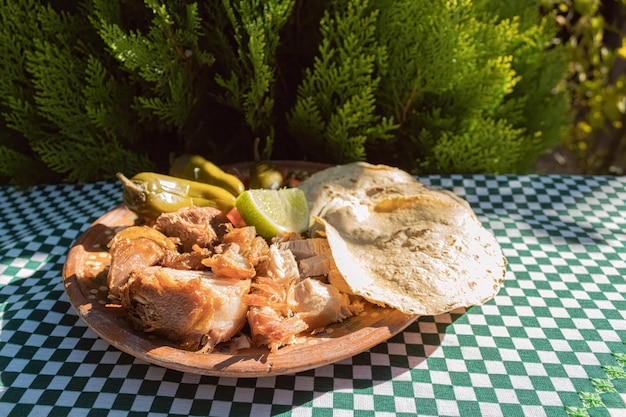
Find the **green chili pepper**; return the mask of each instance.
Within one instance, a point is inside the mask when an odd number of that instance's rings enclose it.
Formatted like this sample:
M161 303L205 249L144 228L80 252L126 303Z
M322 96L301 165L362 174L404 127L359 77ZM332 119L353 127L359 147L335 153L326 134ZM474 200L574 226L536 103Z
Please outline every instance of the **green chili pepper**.
M216 165L199 155L183 154L172 161L169 174L173 176L218 186L226 190L235 196L237 196L243 192L245 188L241 180L236 176L225 172Z
M123 201L128 208L138 214L148 217L155 218L163 213L176 211L182 207L197 206L209 206L214 207L224 212L230 211L234 206L235 196L220 187L199 182L151 172L141 172L129 179L122 174L117 172L117 176L123 185Z
M250 171L250 179L249 188L254 189L260 188L269 189L278 189L282 187L283 183L283 176L280 170L273 164L265 162L260 162L255 164L254 164Z

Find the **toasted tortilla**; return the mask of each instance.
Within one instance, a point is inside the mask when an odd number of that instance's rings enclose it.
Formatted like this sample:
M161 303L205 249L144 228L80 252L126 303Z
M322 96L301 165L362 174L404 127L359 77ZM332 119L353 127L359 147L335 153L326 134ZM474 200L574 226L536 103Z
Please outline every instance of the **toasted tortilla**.
M321 226L328 240L335 263L340 273L329 276L331 283L341 290L361 296L371 302L396 308L409 315L436 315L459 308L482 304L496 295L503 284L506 267L506 261L494 236L483 227L467 202L449 191L428 188L407 173L396 168L359 162L335 167L312 176L298 185L306 192L314 222L312 232Z
M306 194L309 205L310 213L321 218L327 207L349 201L363 202L363 204L369 204L389 197L412 194L422 191L425 187L408 173L400 169L384 165L374 165L362 162L357 162L348 164L335 166L316 173L298 185Z

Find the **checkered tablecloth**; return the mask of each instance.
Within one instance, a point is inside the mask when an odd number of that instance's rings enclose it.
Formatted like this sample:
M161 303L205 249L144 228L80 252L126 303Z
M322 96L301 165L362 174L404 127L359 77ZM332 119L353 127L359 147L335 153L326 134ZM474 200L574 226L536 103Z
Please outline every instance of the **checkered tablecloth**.
M106 182L77 185L38 186L24 191L0 186L0 416L79 416L164 415L260 416L275 415L308 416L524 416L541 417L626 416L626 177L525 176L461 176L420 178L424 183L451 190L468 200L486 227L497 237L509 262L504 288L493 300L465 312L420 318L403 332L384 343L339 363L292 375L251 379L220 378L183 373L152 365L121 352L101 339L80 320L65 296L61 273L68 249L89 224L120 202L119 185Z

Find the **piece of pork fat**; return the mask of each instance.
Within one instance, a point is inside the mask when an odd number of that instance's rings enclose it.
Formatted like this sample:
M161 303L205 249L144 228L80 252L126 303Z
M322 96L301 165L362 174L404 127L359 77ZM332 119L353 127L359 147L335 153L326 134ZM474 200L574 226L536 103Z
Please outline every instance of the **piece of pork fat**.
M216 208L191 206L182 208L174 212L161 214L155 221L155 227L164 234L171 237L175 237L179 239L184 252L190 252L193 246L197 245L202 248L207 248L211 249L216 242L219 241L227 230L226 225L230 223L226 215Z
M108 298L113 303L120 303L119 288L126 283L131 272L136 269L142 269L158 264L168 252L176 252L176 246L169 238L153 228L146 226L131 226L117 233L108 245L111 258L111 262L107 276Z
M315 279L301 277L295 257L289 249L281 249L278 244L272 244L269 249L264 275L257 275L252 285L251 293L244 297L244 303L251 305L248 314L248 321L251 331L253 343L257 345L267 345L272 352L283 346L294 343L297 339L297 335L305 331L315 332L329 324L343 320L361 311L363 306L358 303L353 303L349 296L329 285Z
M216 278L212 272L183 270L155 266L140 270L134 270L125 284L120 288L121 304L126 309L128 322L137 330L155 333L175 343L183 349L202 352L210 352L218 344L229 340L242 329L246 322L246 314L248 307L242 300L245 294L249 293L251 280L238 280Z

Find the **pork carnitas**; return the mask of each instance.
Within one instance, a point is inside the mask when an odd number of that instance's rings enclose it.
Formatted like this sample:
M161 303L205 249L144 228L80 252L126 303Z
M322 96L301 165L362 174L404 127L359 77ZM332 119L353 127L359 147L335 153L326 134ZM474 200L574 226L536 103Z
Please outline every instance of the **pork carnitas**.
M176 343L182 348L189 350L211 351L217 344L228 340L240 331L246 323L247 306L242 302L243 296L249 292L251 280L228 279L216 278L211 271L201 271L181 270L164 267L153 266L151 267L132 271L128 280L120 289L121 305L127 310L127 317L132 326L138 330L155 333Z
M111 264L108 279L110 301L124 307L128 321L135 329L161 335L187 350L210 352L217 345L235 338L239 347L245 338L255 345L267 345L272 351L296 341L301 332L315 332L332 323L343 320L361 311L363 307L362 301L351 297L327 283L327 276L335 270L327 241L322 238L306 239L294 234L280 236L270 243L258 236L253 226L235 227L217 210L207 207L191 207L157 217L154 226L132 226L118 233L110 243Z

